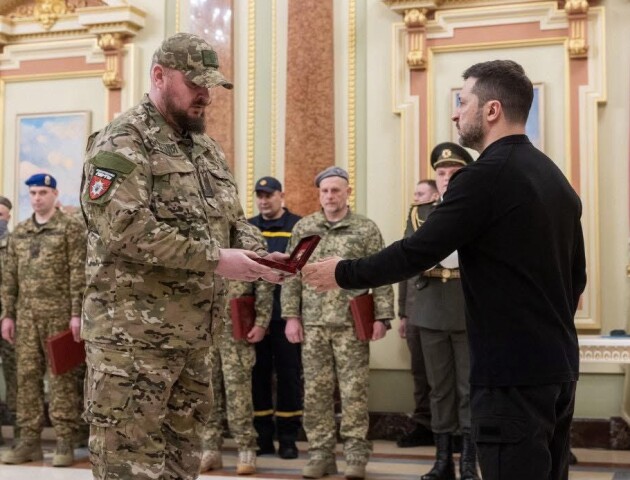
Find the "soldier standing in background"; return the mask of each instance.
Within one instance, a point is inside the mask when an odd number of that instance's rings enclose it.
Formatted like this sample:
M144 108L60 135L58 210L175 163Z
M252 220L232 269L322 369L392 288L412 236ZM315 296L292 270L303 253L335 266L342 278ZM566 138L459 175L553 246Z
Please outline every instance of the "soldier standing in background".
M43 459L40 438L44 423L44 395L43 382L47 364L44 346L47 338L70 328L76 341L80 341L80 321L82 297L85 286L85 265L86 245L83 227L55 207L57 197L56 180L48 174L35 174L27 180L33 216L18 225L10 238L2 274L2 335L5 340L16 345L18 383L17 402L17 425L20 430L20 438L15 448L4 453L0 460L4 463L17 464ZM53 460L53 466L65 467L73 464L73 438L79 417L77 388L74 371L59 375L50 375L50 394L49 415L57 437L57 445Z
M178 33L164 40L153 56L150 91L140 103L91 136L87 146L81 202L87 218L88 238L87 284L83 314L83 334L86 344L88 370L84 418L90 423L89 451L95 479L132 478L136 480L173 479L188 480L198 477L202 451L199 430L211 416L212 398L209 348L213 329L225 314L226 278L251 282L261 277L272 282L281 282L282 276L252 259L266 253L257 231L244 219L235 182L219 145L205 134L205 111L211 101L212 87L233 88L219 71L217 54L205 40L192 34ZM273 260L283 260L286 255L270 254Z
M367 290L337 291L321 294L302 282L300 275L288 279L281 292L282 313L286 320L286 338L293 343L303 342L302 355L304 370L304 426L309 444L309 460L302 473L305 478L318 478L338 472L335 457L336 435L333 398L336 378L339 384L342 410L340 433L347 465L344 475L350 479L364 479L372 445L367 439L369 422L368 403L369 371L369 342L358 341L348 303L353 297L367 293ZM355 258L379 251L384 246L381 232L373 221L351 212L347 202L352 189L348 183L348 172L338 167L330 167L316 176L315 184L318 188L322 210L302 219L295 225L288 249L292 250L303 237L316 234L322 237L311 258L311 262L334 255ZM393 306L394 298L392 286L385 286L373 290L375 319L372 340L382 339L394 315Z
M14 433L13 437L14 445L19 435L19 430L15 425L16 402L17 386L17 378L15 356L15 347L11 344L0 337L0 360L1 358L6 391L5 403L10 414L14 425ZM4 196L0 196L0 286L2 282L2 272L1 268L5 256L8 243L8 223L11 217L12 202ZM4 440L2 436L2 422L0 419L0 445L4 445Z
M471 424L469 394L470 389L469 382L470 366L468 340L466 329L465 305L460 276L457 250L441 260L434 268L421 273L415 280L414 300L409 313L418 327L430 389L431 415L431 425L437 449L434 467L420 480L455 480L453 456L453 438L456 432L462 432L462 452L460 458L460 476L462 480L479 480L476 465L476 450L470 435ZM445 195L451 176L474 160L462 146L449 142L438 144L432 151L430 159L436 174L436 184L441 199ZM416 226L404 236L410 236L420 228L441 201L420 206L411 222Z
M273 291L273 308L267 334L256 346L256 358L252 378L252 387L254 406L254 425L258 434L258 455L275 454L273 439L276 432L279 440L278 456L284 459L298 458L298 451L296 442L301 425L302 409L302 375L300 345L288 342L285 333L285 324L281 314L280 296L281 286L277 285ZM290 238L292 229L300 217L283 208L284 194L281 183L275 177L262 177L255 184L256 203L260 214L247 220L260 229L270 252L285 252ZM275 371L276 377L276 404L274 409L273 375ZM262 292L256 291L257 297Z
M401 338L405 339L410 353L414 390L414 409L412 420L414 425L413 429L398 439L397 446L403 448L434 444L431 428L430 390L422 347L420 332L416 311L417 307L417 283L420 277L416 277L398 284L399 290L398 300L400 323L398 331ZM424 180L418 182L415 187L413 202L409 212L405 233L405 237L409 236L419 227L426 217L423 214L439 197L435 180Z
M247 340L234 340L231 316L231 309L229 303L224 318L224 325L219 337L210 348L212 359L212 388L215 393L213 411L209 421L202 432L203 450L201 471L221 469L223 465L221 454L223 439L223 419L227 413L228 426L238 448L238 456L236 470L238 475L248 475L256 473L256 433L253 422L252 383L252 368L255 362L255 354L254 345L261 341L265 334L271 316L273 284L261 281L257 282L229 282L228 299L249 296L255 296L256 323L247 334ZM224 387L224 396L222 389L222 383Z

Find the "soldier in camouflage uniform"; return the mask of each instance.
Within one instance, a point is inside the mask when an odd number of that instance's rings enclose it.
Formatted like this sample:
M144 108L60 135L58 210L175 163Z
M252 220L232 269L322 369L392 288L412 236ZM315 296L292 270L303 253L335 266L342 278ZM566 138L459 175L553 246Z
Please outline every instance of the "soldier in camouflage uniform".
M212 386L215 393L215 402L212 415L202 435L204 450L202 458L201 471L220 469L222 465L221 453L223 429L223 419L226 412L229 429L236 442L238 449L237 474L244 475L256 473L256 458L257 436L253 421L253 407L251 387L252 383L252 369L255 362L255 353L254 344L262 340L265 335L271 317L273 285L266 282L231 282L229 286L228 299L255 295L256 322L248 334L247 340L237 340L233 338L233 332L230 306L228 305L223 327L218 340L210 349L212 357ZM225 397L221 394L224 385Z
M1 358L6 391L6 396L5 401L8 411L14 419L16 409L17 377L14 346L0 337L0 360ZM4 260L8 243L8 228L7 224L11 217L12 204L8 198L0 195L0 286L2 281L2 275L1 266ZM4 444L1 427L2 421L0 418L0 445ZM18 430L14 426L14 443L17 437Z
M3 268L2 289L2 337L16 345L18 385L17 402L17 424L20 430L20 439L14 449L4 453L0 460L4 463L16 464L43 459L40 438L44 423L44 393L43 384L47 361L44 346L47 338L71 328L76 341L80 341L79 336L82 295L85 287L85 266L86 244L83 226L54 207L57 196L56 180L48 174L37 174L26 180L34 213L32 217L20 223L11 235ZM57 437L57 445L52 466L68 466L73 464L73 437L79 416L77 387L73 371L60 375L50 375L49 416Z
M309 444L310 459L303 471L304 478L317 478L337 472L335 458L336 432L333 403L335 376L338 380L342 409L340 434L344 444L344 453L347 465L345 478L363 478L371 450L371 445L367 438L369 420L368 413L369 343L357 340L349 307L351 298L368 292L364 290L338 290L320 294L302 282L300 276L288 279L282 289L281 298L282 312L287 321L286 330L287 339L294 344L303 341L302 356L305 389L304 410L304 426ZM295 225L288 249L292 250L303 237L318 233L322 238L310 261L337 255L347 258L356 258L379 251L384 247L380 231L374 222L350 211L347 202L351 189L348 184L348 173L338 167L331 167L317 175L315 184L319 187L322 210L302 219ZM393 307L394 298L392 286L384 286L373 290L375 317L373 340L378 340L384 336L394 314Z
M90 425L89 451L95 479L195 479L199 473L201 454L199 427L208 421L212 405L210 348L213 325L224 316L226 287L222 277L250 281L260 277L275 282L281 279L273 270L252 260L266 249L243 216L235 184L220 146L205 134L205 110L210 102L210 89L216 86L233 87L219 72L216 52L202 38L182 32L166 39L153 55L150 92L140 103L91 136L87 146L81 202L87 218L88 238L87 283L83 314L83 337L86 341L87 371L84 418Z

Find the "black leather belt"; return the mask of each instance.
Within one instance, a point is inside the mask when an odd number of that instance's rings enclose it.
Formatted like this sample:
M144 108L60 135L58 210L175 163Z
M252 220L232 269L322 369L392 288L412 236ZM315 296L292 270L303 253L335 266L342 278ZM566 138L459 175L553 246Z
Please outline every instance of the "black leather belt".
M427 277L436 278L440 278L444 284L449 280L461 278L459 269L435 268L430 270L429 270L422 273L422 276Z

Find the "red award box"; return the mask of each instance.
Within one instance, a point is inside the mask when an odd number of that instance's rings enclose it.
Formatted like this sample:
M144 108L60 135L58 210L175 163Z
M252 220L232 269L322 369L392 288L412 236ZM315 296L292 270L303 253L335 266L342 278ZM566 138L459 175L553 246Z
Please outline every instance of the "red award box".
M278 262L271 260L269 260L264 257L253 259L257 262L275 269L287 272L294 274L301 270L308 260L318 244L321 238L319 235L311 235L301 239L298 244L292 252L289 258L286 262Z
M244 296L242 297L234 298L230 300L230 304L232 327L232 335L235 340L245 340L249 332L255 324L256 315L255 308L255 296Z
M46 345L52 375L61 375L71 370L84 362L86 356L84 342L75 342L71 330L69 329L46 339Z
M373 324L375 320L374 315L374 302L372 294L365 294L353 298L350 302L351 313L354 320L356 337L362 341L367 341L371 340L373 333Z

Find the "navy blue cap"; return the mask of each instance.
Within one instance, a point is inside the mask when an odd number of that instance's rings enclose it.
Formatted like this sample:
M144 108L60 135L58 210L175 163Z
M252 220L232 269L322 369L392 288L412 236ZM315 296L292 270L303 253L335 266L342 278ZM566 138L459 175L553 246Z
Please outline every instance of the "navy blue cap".
M56 189L57 182L55 178L49 174L43 173L38 173L40 174L35 174L28 178L25 182L26 186L34 186L49 187L53 189Z
M323 179L336 176L343 178L347 181L349 181L349 176L346 170L345 170L340 167L336 166L332 166L327 168L318 174L315 178L315 186L318 187Z
M256 182L254 191L263 191L268 193L272 193L276 191L282 192L282 184L275 178L270 176L266 176L261 178Z

